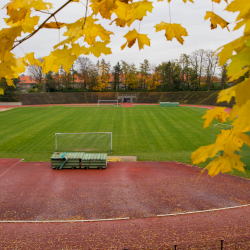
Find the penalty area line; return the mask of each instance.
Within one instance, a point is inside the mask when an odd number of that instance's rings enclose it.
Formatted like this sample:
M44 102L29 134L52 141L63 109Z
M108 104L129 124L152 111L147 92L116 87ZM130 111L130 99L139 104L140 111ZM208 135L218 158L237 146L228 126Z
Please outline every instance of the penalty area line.
M201 213L210 212L217 211L226 210L240 208L250 206L250 204L246 204L246 205L235 206L231 207L219 208L215 209L201 210L188 212L178 213L167 214L157 215L157 217L161 217L174 216L181 215L192 214Z
M2 176L12 168L19 163L25 159L23 158L17 162L10 167L4 172L0 175L0 178Z

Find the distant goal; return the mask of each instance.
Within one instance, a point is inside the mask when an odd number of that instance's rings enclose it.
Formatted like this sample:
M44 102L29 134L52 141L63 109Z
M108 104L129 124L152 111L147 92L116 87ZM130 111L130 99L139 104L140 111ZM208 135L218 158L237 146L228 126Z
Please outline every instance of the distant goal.
M118 100L98 100L98 107L104 105L111 105L115 107L118 107Z
M108 153L106 154L112 153L112 132L90 132L86 133L56 133L55 136L55 152L76 152L97 153Z

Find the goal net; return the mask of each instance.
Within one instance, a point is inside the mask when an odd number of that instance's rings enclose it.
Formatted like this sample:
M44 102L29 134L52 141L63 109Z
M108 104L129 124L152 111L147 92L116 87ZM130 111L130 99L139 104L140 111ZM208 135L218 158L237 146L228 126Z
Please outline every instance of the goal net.
M76 152L97 153L112 153L112 132L93 132L89 133L56 133L55 136L55 152Z
M116 107L118 107L118 100L98 100L98 107L102 105L112 105Z

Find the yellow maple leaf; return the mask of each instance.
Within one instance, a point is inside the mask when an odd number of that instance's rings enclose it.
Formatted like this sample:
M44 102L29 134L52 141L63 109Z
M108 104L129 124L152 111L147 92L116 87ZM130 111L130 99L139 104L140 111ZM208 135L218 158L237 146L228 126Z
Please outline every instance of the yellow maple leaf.
M6 51L10 51L13 46L14 42L16 38L16 37L21 36L22 28L20 27L16 27L14 28L5 28L0 31L0 39L1 43L0 50L0 60L3 60L4 54L5 56Z
M204 20L208 20L206 19L210 18L211 24L211 29L216 29L218 24L220 25L222 29L226 27L228 30L229 32L229 29L227 25L229 24L229 23L213 12L209 11L207 11L205 16L204 19Z
M11 12L15 10L17 10L23 8L31 9L32 8L35 10L46 10L46 11L50 10L53 6L52 4L48 2L44 2L43 0L35 0L37 1L31 0L11 0L10 2L6 4L3 8L7 7L5 8L7 9L7 13L9 16Z
M0 88L0 95L4 95L4 89L2 88Z
M237 104L237 107L235 111L234 112L235 115L237 111L237 117L234 121L232 125L234 126L234 129L236 133L246 132L250 130L250 111L249 113L250 107L250 100L248 100L245 104L240 107ZM245 143L247 144L246 141Z
M39 17L37 16L30 17L28 14L25 19L22 20L15 23L13 23L13 21L6 23L9 25L7 26L14 27L19 27L23 29L21 30L25 33L30 33L34 31L35 30L35 26L37 25L39 21Z
M48 56L43 57L42 68L43 73L45 74L51 71L56 72L60 69L60 65L55 65L54 62L56 59L56 58L52 53Z
M238 21L242 19L249 19L250 5L250 1L246 0L235 0L228 4L225 10L233 12L239 12L238 16L237 17L236 21Z
M10 86L14 86L13 81L12 79L18 77L18 74L15 70L14 72L14 68L16 65L16 60L14 54L8 51L6 51L1 61L0 66L0 80L2 77L6 78L7 85Z
M227 68L227 74L230 76L235 76L235 75L239 76L239 71L240 73L244 69L246 65L250 65L250 56L249 58L250 52L250 47L246 46L243 46L238 52L237 50L237 54L231 56L232 61L228 67ZM247 67L248 69L250 68L248 67Z
M41 65L41 61L37 59L35 59L34 54L34 52L30 52L32 53L26 53L26 57L28 60L30 64L31 65L35 65L40 66Z
M208 166L204 169L208 169L208 174L213 177L221 172L222 173L229 172L233 171L234 168L245 173L244 167L244 163L240 161L241 156L235 154L234 157L230 157L226 155L220 156L218 157L208 164Z
M6 81L8 86L12 86L15 87L13 80L10 78L6 77Z
M205 162L207 158L213 158L219 151L223 150L223 146L221 144L217 144L215 143L210 145L204 146L202 146L196 150L196 151L191 154L191 159L193 164L199 164L201 162Z
M175 24L177 23L169 24L171 23L166 23L162 21L160 24L156 24L154 27L156 28L156 32L163 30L165 30L165 35L167 39L168 40L172 41L173 38L176 38L179 43L183 44L184 40L182 37L183 36L188 36L188 34L185 28L182 27L181 24Z
M212 0L212 2L220 3L222 1L220 0ZM229 2L227 0L223 0L227 3Z
M95 24L95 22L99 20L97 19L93 19L93 17L92 16L88 16L85 21L85 18L82 18L73 23L64 25L67 27L67 31L62 35L67 36L69 37L66 40L68 44L69 42L73 43L81 37L84 37L84 41L88 43L89 45L93 45L96 41L96 37L100 37L102 41L110 41L110 35L114 34L113 32L109 31L104 28L99 24ZM64 41L59 44L65 43L65 41ZM83 26L84 23L84 28Z
M65 45L63 49L58 49L54 51L50 54L57 58L54 60L54 64L60 66L58 67L62 66L64 70L68 73L74 62L77 58L77 56L71 54L71 47L70 49L66 46Z
M110 42L106 41L108 42L95 42L92 47L89 48L89 51L94 55L97 57L99 57L101 54L102 53L106 55L111 54L112 54L111 49L108 47L105 46Z
M92 1L93 3L89 6L92 8L93 12L93 14L97 14L99 13L102 17L110 20L113 10L117 8L116 1L117 0L103 0L101 1L97 0L99 1Z
M134 28L131 32L130 30L126 35L123 36L127 39L127 42L121 46L122 51L128 44L129 49L130 48L131 48L137 40L138 42L139 50L143 49L144 47L144 45L150 46L150 39L146 36L148 35L143 34L139 34Z
M147 14L147 10L148 12L152 12L153 7L151 2L144 0L145 1L140 1L133 3L128 3L124 2L116 1L117 8L114 11L117 16L117 17L111 24L115 21L117 26L123 27L127 24L129 28L131 24L136 20L142 20L144 16L148 15Z
M153 8L152 2L150 2L146 0L142 1L140 1L133 3L132 4L132 8L136 9L135 10L135 15L137 20L142 20L144 16L147 16L147 11L151 13Z
M215 107L214 109L208 110L207 110L205 115L201 118L206 119L204 122L203 129L204 129L210 125L210 124L213 120L215 118L222 123L224 123L227 119L229 116L229 114L225 111L223 111L227 108L223 107Z
M136 11L133 7L132 9L132 4L122 3L124 2L118 2L117 0L117 6L118 6L114 11L118 18L114 20L118 20L120 22L125 22L130 28L131 23L136 19L135 15ZM117 26L121 26L119 25L117 24Z
M237 105L240 107L245 104L249 100L250 86L250 79L248 78L247 77L244 81L234 86L227 89L222 90L219 92L217 102L221 102L225 101L230 102L231 99L234 95Z
M72 44L72 48L71 50L72 54L76 55L78 57L83 54L87 55L91 52L89 52L89 48L84 47L86 46L81 46L78 44Z
M13 71L20 73L22 73L26 70L26 66L28 66L28 63L26 61L26 57L24 57L16 59L16 65L11 67Z
M29 9L25 8L21 8L17 10L13 10L9 13L10 17L4 19L7 24L10 23L14 23L24 20L28 13L29 14L32 12Z
M237 51L245 45L246 39L245 37L241 37L219 48L218 49L218 50L222 49L218 55L219 57L219 65L221 66L225 64L231 57L234 51Z
M59 29L64 26L65 26L65 23L57 22L51 22L49 23L45 23L42 27L42 28Z

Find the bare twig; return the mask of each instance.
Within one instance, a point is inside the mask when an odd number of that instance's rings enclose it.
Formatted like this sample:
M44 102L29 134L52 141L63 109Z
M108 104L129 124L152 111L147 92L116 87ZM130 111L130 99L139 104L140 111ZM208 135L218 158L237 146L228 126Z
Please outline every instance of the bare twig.
M88 0L86 2L85 18L84 21L82 28L83 29L85 25L87 16L88 6Z
M31 33L27 36L20 40L19 40L17 44L13 46L11 50L12 50L26 40L30 38L37 33L50 18L51 18L61 10L67 5L74 0L68 0L68 1L53 13L51 14L50 15L35 31Z
M36 10L34 11L40 12L46 14L50 14L51 16L52 13L40 10Z
M170 2L168 3L169 5L169 11L170 21L170 25L171 23L171 13L170 6Z
M60 29L59 25L55 16L54 17L54 18L58 27L59 35L59 44L60 42Z

